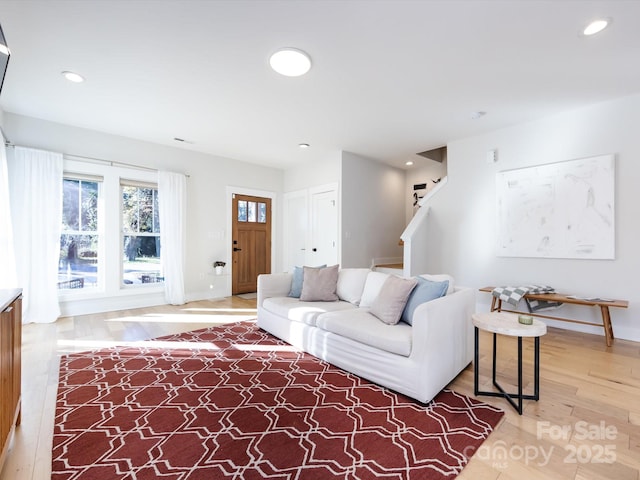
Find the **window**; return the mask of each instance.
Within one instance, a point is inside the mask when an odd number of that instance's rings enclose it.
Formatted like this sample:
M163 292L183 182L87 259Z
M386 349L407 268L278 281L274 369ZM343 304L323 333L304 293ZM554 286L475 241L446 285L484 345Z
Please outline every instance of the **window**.
M158 211L158 186L136 182L122 181L121 183L122 241L122 284L126 285L156 283L162 283L164 279L161 274L160 253L160 231Z
M99 200L102 182L101 178L65 176L63 180L63 203L58 280L58 290L93 288L98 286L98 270L100 246L99 221Z
M266 223L266 203L242 200L239 200L237 209L238 219L239 222L260 223Z
M133 287L139 287L140 293L145 294L161 290L164 280L160 262L160 249L157 175L153 173L134 171L109 165L65 159L63 181L63 201L58 272L58 291L61 301L74 301L82 297L88 298L111 297L130 294Z

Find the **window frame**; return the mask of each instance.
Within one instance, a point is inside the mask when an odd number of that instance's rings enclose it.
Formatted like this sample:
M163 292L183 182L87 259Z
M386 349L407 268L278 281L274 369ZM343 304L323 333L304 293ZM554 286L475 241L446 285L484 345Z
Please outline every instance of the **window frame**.
M98 202L102 213L99 217L99 229L102 234L99 273L99 289L72 289L58 290L58 297L62 309L69 314L82 314L95 309L101 311L109 309L115 303L124 309L131 301L123 299L132 296L146 296L151 301L156 302L163 298L164 285L160 283L151 283L141 288L124 288L121 283L122 274L121 269L122 258L121 233L121 212L120 181L125 178L129 181L157 185L157 172L153 170L140 169L101 162L76 159L64 155L63 176L98 177L103 179L101 197Z
M149 288L160 287L164 288L164 284L161 252L162 252L160 241L161 237L159 219L159 212L155 211L155 208L159 208L158 200L159 194L158 184L153 182L143 181L121 177L119 178L119 228L120 262L119 287L124 290L147 289ZM124 241L126 236L147 237L156 238L160 246L158 254L158 274L155 276L156 280L148 283L133 283L129 284L125 283L125 250ZM157 232L125 232L124 215L123 187L131 187L154 190L155 194L152 203L154 210L152 213L152 230L155 230L157 220ZM157 282L158 277L163 279Z
M96 230L82 230L82 224L81 201L79 204L78 218L80 230L64 230L64 204L62 210L60 237L64 235L72 235L76 236L87 235L97 236L96 285L92 286L75 289L57 289L58 299L65 299L69 297L83 297L105 291L104 259L105 255L104 202L104 177L100 175L81 173L70 170L64 169L62 182L69 180L83 182L93 182L97 183L98 190L97 203L97 223ZM60 256L59 263L63 260Z

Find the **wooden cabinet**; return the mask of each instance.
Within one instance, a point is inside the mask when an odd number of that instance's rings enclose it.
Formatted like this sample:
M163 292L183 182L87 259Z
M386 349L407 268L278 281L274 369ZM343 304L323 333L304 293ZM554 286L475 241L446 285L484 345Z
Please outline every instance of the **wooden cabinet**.
M21 416L21 342L22 318L22 301L21 290L17 289L10 290L0 290L0 349L0 470L5 459L12 435L16 426L20 424Z

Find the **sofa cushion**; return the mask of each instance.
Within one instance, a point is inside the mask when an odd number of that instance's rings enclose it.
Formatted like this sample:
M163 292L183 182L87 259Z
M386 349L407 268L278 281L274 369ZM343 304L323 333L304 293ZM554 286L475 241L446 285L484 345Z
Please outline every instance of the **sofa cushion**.
M394 325L398 323L400 319L410 294L418 282L416 278L402 278L391 274L384 283L378 296L373 302L370 308L370 313L375 316L383 322L390 325Z
M402 313L401 321L406 323L412 325L413 314L416 308L421 304L435 299L445 295L447 291L449 283L448 280L440 282L435 282L421 277L417 277L418 284L411 293L408 299L405 307Z
M368 275L371 270L367 268L347 268L339 271L336 292L340 300L347 301L355 305L359 305L363 292L365 283Z
M342 301L334 302L304 302L292 297L273 297L263 300L262 308L274 314L290 320L307 324L312 326L316 326L316 318L322 313L349 309L355 311L356 307L350 303Z
M430 281L438 282L447 281L449 282L448 287L446 293L448 295L452 293L455 289L454 280L452 276L447 274L424 274L419 276Z
M300 301L336 301L339 299L336 293L339 267L337 264L326 268L319 268L303 267L303 282L302 291L300 297Z
M411 354L412 340L412 327L404 323L400 323L396 325L386 325L364 308L356 308L348 311L337 311L325 313L318 316L316 323L319 328L370 346L395 354L407 357Z
M290 291L288 296L298 298L300 297L302 291L303 281L303 267L298 266L294 266L292 274L292 282ZM315 267L312 268L322 268L326 267L326 264Z
M368 273L359 307L370 307L379 294L383 284L390 275L386 273L372 271Z

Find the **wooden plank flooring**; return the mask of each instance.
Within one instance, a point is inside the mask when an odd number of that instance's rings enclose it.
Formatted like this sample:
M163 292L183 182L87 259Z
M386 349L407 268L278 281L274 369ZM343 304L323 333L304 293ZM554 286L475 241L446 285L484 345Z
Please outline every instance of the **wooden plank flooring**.
M605 347L602 337L552 328L541 340L541 398L539 402L526 401L524 414L520 417L503 399L490 397L479 398L506 411L505 418L467 465L458 479L553 479L598 480L607 479L640 480L640 343L616 340L611 348ZM238 320L255 318L255 301L233 297L216 301L194 302L180 307L166 306L93 315L63 318L52 324L23 326L23 396L22 425L18 428L1 475L0 480L42 480L50 478L51 447L60 355L75 351L83 351L124 342L132 342ZM498 347L498 380L505 388L516 383L516 343L514 339L500 337ZM481 332L481 389L490 389L490 371L491 336ZM473 397L473 371L471 365L449 386L456 391ZM533 341L524 340L524 379L529 389L532 383Z

